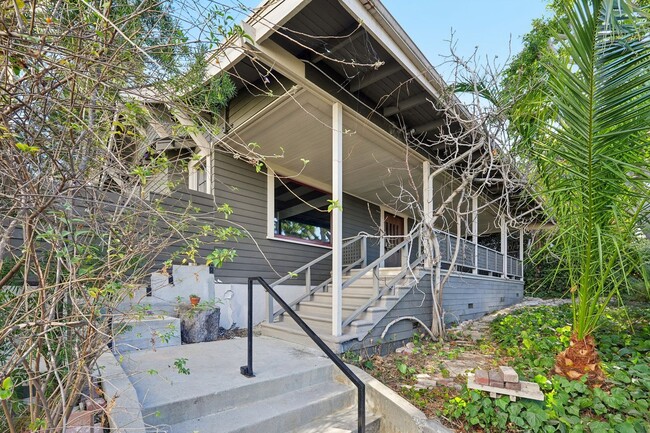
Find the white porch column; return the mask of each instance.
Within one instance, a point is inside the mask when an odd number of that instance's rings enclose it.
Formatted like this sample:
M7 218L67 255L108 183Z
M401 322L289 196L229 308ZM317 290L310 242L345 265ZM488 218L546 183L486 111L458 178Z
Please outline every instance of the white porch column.
M343 179L342 172L343 148L343 111L342 106L339 102L335 102L332 107L332 200L337 204L332 211L331 219L332 223L331 238L332 254L332 335L337 336L342 335L342 292L341 288L342 284L342 210L343 200L342 183Z
M428 225L432 219L433 209L433 187L431 177L431 163L427 160L423 162L423 213L423 224ZM424 252L426 258L425 267L429 269L432 265L432 258L429 251ZM425 246L424 243L420 241L420 248L424 250Z
M501 233L501 253L503 257L503 263L502 278L507 278L507 273L508 268L507 257L508 252L507 243L507 237L506 216L502 214L500 223Z
M473 196L472 199L472 242L474 245L474 264L473 273L478 275L478 196Z

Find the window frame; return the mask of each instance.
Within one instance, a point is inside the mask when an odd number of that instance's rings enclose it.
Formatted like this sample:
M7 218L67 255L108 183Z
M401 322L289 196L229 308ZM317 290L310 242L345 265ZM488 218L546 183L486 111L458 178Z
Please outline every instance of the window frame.
M212 160L211 155L207 155L200 151L196 160L192 159L189 164L188 169L188 188L193 191L209 195L213 195L212 168ZM199 177L201 173L205 173L205 191L201 191L199 188ZM198 167L203 163L204 169L199 169Z
M296 237L277 234L275 232L275 184L276 174L268 170L267 175L267 239L321 248L328 249L332 248L331 242L327 243L320 241L303 239ZM331 195L331 192L296 179L291 179L292 182L301 184L314 189ZM331 213L330 216L330 228L331 226Z

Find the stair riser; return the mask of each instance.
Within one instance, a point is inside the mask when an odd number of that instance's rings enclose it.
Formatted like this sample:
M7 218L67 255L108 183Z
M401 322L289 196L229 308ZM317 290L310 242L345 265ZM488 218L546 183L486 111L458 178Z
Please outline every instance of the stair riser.
M331 306L324 308L320 306L308 305L300 305L298 313L303 314L318 315L324 317L331 317ZM386 311L382 309L381 311L366 311L359 315L356 319L366 320L374 322L380 319L384 315ZM352 314L357 308L347 308L343 307L343 317L346 318ZM327 321L327 323L331 323L331 321Z
M375 292L359 293L355 293L347 290L343 292L343 305L358 307L366 303L375 296ZM321 304L332 304L332 293L317 293L312 296L312 300ZM394 294L390 293L383 296L378 301L382 301L384 297L396 297L393 299L399 299L403 293L403 289L407 291L410 289L402 288L396 289Z
M344 416L343 425L340 417L335 417L336 413L329 416L324 419L320 418L312 423L290 432L293 433L357 433L357 411L356 402L348 410ZM381 429L381 418L366 410L366 416L365 433L380 433Z
M331 314L327 316L320 316L316 321L316 319L301 317L306 324L314 330L317 334L321 331L325 329L330 330L331 328ZM283 315L281 319L283 321L291 322L292 323L296 323L292 318L287 315Z
M317 304L306 302L302 302L298 307L298 311L299 315L304 314L326 316L331 316L331 304ZM343 314L349 314L356 310L359 306L348 304L344 299Z
M362 305L366 303L371 297L370 295L366 296L364 295L361 297L352 296L352 294L344 292L342 297L344 306L348 306L357 307ZM313 295L313 301L324 304L326 303L331 305L331 301L332 297L330 293L322 293L324 294Z
M329 335L331 332L331 319L324 318L321 320L304 319L305 322L318 335L320 335L324 333ZM354 333L370 329L371 325L363 325L357 326L352 323L349 327L352 333ZM366 320L367 314L369 313L364 313L359 317L354 320ZM290 317L282 318L290 323L295 324L295 322Z
M276 338L293 343L313 348L319 348L305 333L301 331L297 334L280 329L272 328L263 328L262 334L266 336ZM325 344L336 353L341 353L339 344L325 341Z
M288 412L282 413L271 419L241 428L222 433L235 433L286 432L297 426L304 425L330 413L341 410L351 405L355 402L355 391L351 389L326 399L307 403ZM214 433L219 432L216 429Z
M206 395L199 399L177 401L172 404L143 409L144 421L153 425L172 424L200 417L208 414L221 412L232 408L260 400L280 395L284 393L293 391L298 392L302 388L322 383L331 379L334 367L330 366L293 374L290 380L283 378L261 381L251 381L250 385L239 388L236 394L225 392Z

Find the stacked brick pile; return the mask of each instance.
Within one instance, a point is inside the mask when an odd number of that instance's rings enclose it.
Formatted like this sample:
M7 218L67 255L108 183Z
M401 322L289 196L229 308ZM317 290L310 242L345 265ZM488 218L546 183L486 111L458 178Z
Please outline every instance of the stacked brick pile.
M478 370L473 374L469 374L467 386L471 389L475 389L489 392L491 397L496 398L502 395L508 395L513 402L517 397L543 401L545 396L541 391L538 384L530 382L520 381L517 373L513 368L506 366L501 366L497 369L487 370Z
M80 402L79 407L75 408L68 418L67 423L66 433L100 433L104 431L100 421L105 410L106 406L106 402L99 394L98 390L100 389L95 378L89 389L85 389L82 393L82 397Z
M485 370L476 370L475 375L474 382L480 385L519 391L521 390L521 384L517 373L512 367L506 366L501 366L497 369Z

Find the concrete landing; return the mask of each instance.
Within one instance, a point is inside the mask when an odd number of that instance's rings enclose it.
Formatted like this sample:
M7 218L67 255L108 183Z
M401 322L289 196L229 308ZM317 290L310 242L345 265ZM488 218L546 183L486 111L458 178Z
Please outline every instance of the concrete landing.
M353 390L347 385L333 380L334 367L330 360L319 354L317 350L264 337L254 337L254 378L243 377L239 372L240 367L246 363L246 338L162 348L155 351L132 352L125 354L122 365L134 387L142 406L142 412L145 423L151 426L158 426L158 431L174 432L199 430L203 433L212 431L205 426L218 424L221 428L214 431L249 431L243 427L250 425L250 430L254 431L253 422L259 414L267 427L279 421L271 413L265 414L264 408L277 405L281 408L283 400L294 400L294 405L299 409L300 394L305 398L304 403L308 404L308 398L322 402L331 398L337 401L329 405L332 410L340 410L355 403ZM296 423L285 431L316 419L323 414L313 411L311 418L289 417ZM178 359L185 359L184 364L191 374L181 374L175 364ZM222 421L218 419L220 413L225 417ZM225 429L226 421L231 428ZM260 407L253 406L256 401Z

